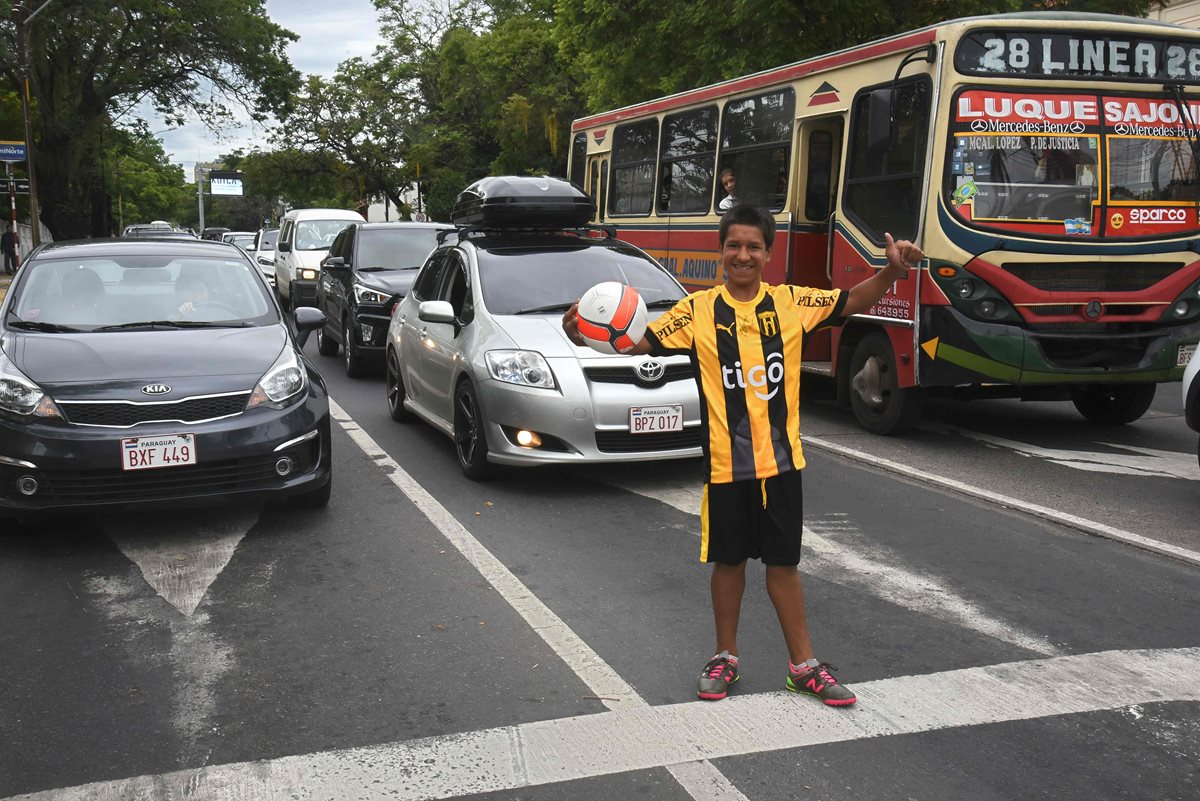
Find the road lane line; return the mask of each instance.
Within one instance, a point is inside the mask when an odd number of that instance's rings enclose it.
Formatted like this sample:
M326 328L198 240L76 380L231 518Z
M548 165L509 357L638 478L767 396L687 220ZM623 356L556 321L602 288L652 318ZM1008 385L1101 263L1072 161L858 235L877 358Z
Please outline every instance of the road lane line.
M814 558L802 559L799 568L803 573L847 587L866 592L903 608L957 625L1044 656L1060 655L1064 652L1040 634L1022 631L1005 620L989 615L981 608L932 576L907 569L895 558L883 551L873 554L841 542L835 543L804 526L803 546ZM699 515L702 489L691 479L675 478L649 485L609 480L610 485L662 502L688 514Z
M609 709L624 715L635 709L648 708L648 704L633 688L514 575L447 510L385 451L331 397L330 402L331 415L366 455L387 472L390 479L501 596L530 626ZM749 801L709 762L700 761L690 765L666 765L668 771L693 798L717 801ZM709 791L704 795L696 795L694 790L700 786Z
M1009 496L994 492L959 481L934 474L816 437L806 436L803 442L867 465L903 475L920 482L953 490L959 493L1004 506L1094 535L1116 541L1195 565L1200 567L1200 552L1150 538Z
M841 742L1125 708L1143 704L1200 701L1200 648L1110 651L1000 664L857 683L860 703L849 710L832 710L806 697L778 692L733 696L718 703L700 701L541 721L480 731L253 762L237 763L94 784L17 797L22 801L154 801L184 798L239 798L338 801L383 798L413 801L489 793L671 766L682 762L725 758Z

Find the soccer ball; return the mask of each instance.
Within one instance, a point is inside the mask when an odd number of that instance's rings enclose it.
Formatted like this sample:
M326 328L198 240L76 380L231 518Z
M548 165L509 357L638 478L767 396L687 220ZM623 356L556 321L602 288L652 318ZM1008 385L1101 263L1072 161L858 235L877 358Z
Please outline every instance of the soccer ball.
M589 346L602 353L627 353L639 343L645 334L647 322L647 311L644 301L634 288L615 281L601 282L587 290L579 300L578 309L578 331Z

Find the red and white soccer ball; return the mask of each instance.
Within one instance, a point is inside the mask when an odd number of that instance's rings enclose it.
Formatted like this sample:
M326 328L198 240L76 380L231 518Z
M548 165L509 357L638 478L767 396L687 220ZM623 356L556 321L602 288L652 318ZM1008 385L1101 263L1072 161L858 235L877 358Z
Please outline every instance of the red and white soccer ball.
M578 331L589 346L602 353L626 353L633 349L643 338L647 323L647 311L644 301L634 288L615 281L601 282L587 290L579 300L578 309Z

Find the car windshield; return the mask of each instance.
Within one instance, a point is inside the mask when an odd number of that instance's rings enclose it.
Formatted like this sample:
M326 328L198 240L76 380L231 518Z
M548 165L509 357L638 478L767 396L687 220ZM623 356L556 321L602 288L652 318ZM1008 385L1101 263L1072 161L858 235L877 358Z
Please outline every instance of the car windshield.
M480 280L484 303L492 314L501 315L568 307L593 285L606 281L616 281L635 287L648 306L661 306L686 296L682 287L654 261L640 253L599 246L528 248L492 248L480 253Z
M295 250L310 251L328 250L337 234L349 224L349 220L304 220L296 224L295 243Z
M275 249L279 231L276 229L271 230L267 230L262 233L258 247L259 251L269 251Z
M437 245L436 237L439 229L420 227L397 227L388 229L365 228L360 231L356 267L360 269L380 268L385 269L415 268L421 266Z
M33 329L53 325L86 330L154 323L178 327L263 325L278 321L278 314L245 260L141 255L80 259L35 259L23 267L23 279L15 288L15 296L7 319L11 325Z

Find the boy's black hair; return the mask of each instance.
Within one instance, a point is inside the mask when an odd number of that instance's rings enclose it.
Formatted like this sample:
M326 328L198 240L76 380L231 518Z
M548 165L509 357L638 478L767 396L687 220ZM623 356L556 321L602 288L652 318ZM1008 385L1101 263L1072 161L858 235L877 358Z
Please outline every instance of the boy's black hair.
M772 248L776 225L773 215L763 209L747 204L740 204L733 207L722 215L719 226L719 244L723 248L725 243L729 227L736 224L756 226L761 231L767 251Z

